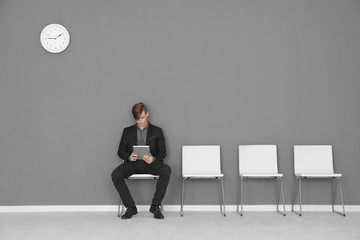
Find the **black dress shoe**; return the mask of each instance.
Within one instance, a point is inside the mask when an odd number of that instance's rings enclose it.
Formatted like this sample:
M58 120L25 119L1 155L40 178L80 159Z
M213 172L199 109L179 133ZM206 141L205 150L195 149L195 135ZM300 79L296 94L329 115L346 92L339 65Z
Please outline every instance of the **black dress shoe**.
M150 210L150 212L154 214L154 218L157 219L164 219L164 217L159 206L155 205L152 204L149 210Z
M121 217L121 219L129 219L134 215L138 213L137 210L136 206L132 206L134 207L128 207L126 211Z

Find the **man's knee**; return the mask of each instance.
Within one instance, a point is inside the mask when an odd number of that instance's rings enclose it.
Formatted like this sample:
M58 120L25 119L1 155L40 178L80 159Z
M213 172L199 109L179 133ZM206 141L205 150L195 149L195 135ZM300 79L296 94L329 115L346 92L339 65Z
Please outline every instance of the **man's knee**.
M161 171L161 175L165 176L166 177L170 177L171 171L171 169L168 165L164 164Z
M124 180L125 176L124 178L124 175L121 170L121 166L117 167L112 173L111 176L112 180L114 183L118 182L122 180Z

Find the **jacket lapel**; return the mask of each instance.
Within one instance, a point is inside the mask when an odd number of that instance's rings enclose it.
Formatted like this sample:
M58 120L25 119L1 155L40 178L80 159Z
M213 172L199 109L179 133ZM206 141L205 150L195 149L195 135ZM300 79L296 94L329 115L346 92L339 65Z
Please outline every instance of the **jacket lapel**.
M131 134L131 142L132 146L135 145L137 145L137 126L136 124L132 127Z

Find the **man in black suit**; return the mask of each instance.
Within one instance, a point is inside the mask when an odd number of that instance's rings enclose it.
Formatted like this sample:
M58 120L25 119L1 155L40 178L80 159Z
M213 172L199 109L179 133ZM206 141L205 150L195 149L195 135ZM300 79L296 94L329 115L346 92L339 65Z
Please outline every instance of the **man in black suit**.
M147 119L149 115L149 113L144 103L138 103L133 106L132 113L136 121L136 124L124 129L121 139L118 152L119 157L124 160L124 163L117 167L112 173L112 179L115 186L125 207L127 208L126 212L120 217L123 219L129 219L138 212L134 201L126 184L125 179L134 174L150 174L159 175L155 192L150 209L150 212L154 214L154 218L159 219L163 219L164 217L161 212L160 206L165 194L169 181L171 170L169 166L162 162L166 155L165 140L163 134L162 129L149 123ZM133 150L134 145L150 145L150 156L144 156L143 159L138 159Z

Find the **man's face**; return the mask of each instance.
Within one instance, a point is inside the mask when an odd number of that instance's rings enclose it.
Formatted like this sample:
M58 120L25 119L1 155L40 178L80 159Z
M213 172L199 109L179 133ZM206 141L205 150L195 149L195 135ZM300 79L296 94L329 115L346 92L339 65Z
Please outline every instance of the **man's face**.
M141 128L145 127L147 123L147 119L149 115L149 112L147 112L143 111L141 114L139 119L137 120L136 121L139 127Z

